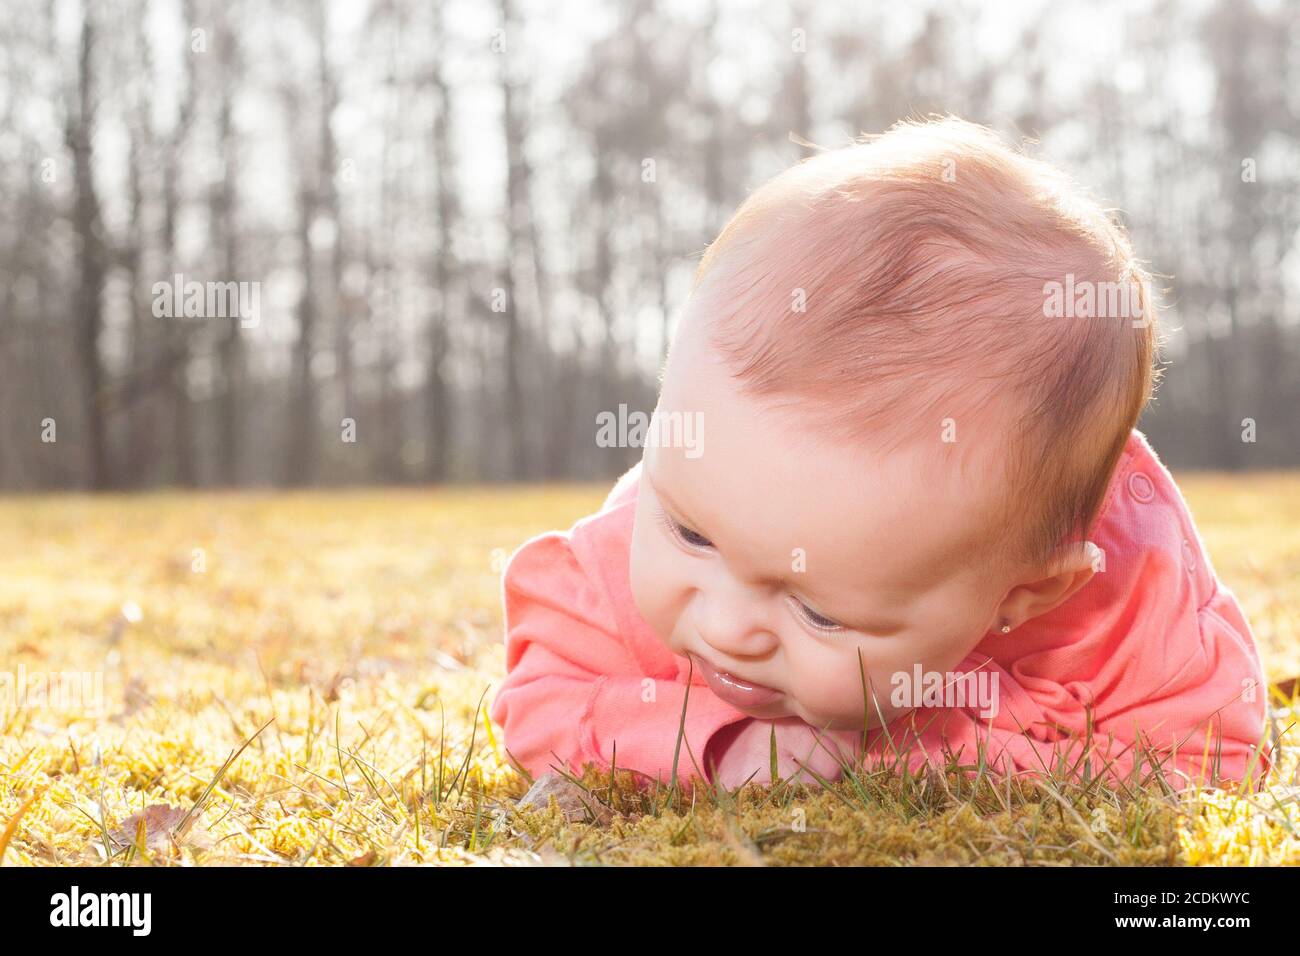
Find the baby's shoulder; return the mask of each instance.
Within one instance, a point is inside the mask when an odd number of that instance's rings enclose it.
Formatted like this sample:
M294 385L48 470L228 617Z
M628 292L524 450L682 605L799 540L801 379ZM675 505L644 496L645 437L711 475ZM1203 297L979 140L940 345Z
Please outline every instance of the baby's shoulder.
M504 570L507 589L526 579L553 579L557 577L583 576L606 584L611 574L626 566L630 546L640 472L639 463L618 479L599 510L576 521L569 529L545 532L527 540L511 555Z
M1132 568L1150 570L1153 563L1177 568L1188 576L1201 603L1209 600L1216 589L1214 573L1189 508L1173 476L1142 432L1133 429L1110 482L1090 538L1108 559L1113 558Z

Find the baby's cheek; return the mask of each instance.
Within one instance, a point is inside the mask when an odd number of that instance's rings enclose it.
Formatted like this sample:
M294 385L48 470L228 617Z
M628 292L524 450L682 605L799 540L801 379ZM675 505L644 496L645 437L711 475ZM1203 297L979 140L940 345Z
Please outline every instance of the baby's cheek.
M865 712L871 727L878 723L878 717L882 713L887 723L901 713L890 701L895 672L911 665L900 663L898 649L891 647L863 648L857 645L829 657L813 662L806 672L800 696L808 708L836 729L861 727Z
M826 721L842 722L846 720L859 721L862 711L862 696L856 655L815 643L803 647L793 654L787 652L786 665L792 678L788 686L795 694L806 710ZM871 667L864 659L864 666Z
M667 583L672 578L666 573L669 569L662 567L663 562L656 558L652 548L639 541L634 535L629 560L629 572L631 589L634 602L643 619L658 633L661 639L668 640L673 628L673 621L669 612L670 596Z
M643 617L649 619L652 605L650 599L652 595L651 586L654 579L646 565L644 551L634 535L629 556L629 581L634 602Z

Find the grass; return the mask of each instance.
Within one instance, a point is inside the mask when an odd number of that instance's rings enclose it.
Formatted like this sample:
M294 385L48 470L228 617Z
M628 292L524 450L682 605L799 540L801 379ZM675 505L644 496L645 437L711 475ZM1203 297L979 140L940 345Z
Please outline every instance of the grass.
M1267 789L1247 796L1209 789L1177 795L1153 787L1116 789L1060 779L1015 782L954 772L912 776L887 769L859 772L830 787L641 788L632 773L589 768L579 782L612 814L607 823L567 823L558 807L518 813L513 804L529 784L511 769L486 712L504 670L498 573L506 554L530 534L566 526L599 505L606 486L525 489L10 498L0 509L0 672L102 674L103 710L39 704L0 709L0 865L251 865L520 864L1255 864L1300 863L1297 701L1274 700L1282 756ZM1250 617L1272 681L1300 673L1300 475L1194 476L1181 479L1213 561Z

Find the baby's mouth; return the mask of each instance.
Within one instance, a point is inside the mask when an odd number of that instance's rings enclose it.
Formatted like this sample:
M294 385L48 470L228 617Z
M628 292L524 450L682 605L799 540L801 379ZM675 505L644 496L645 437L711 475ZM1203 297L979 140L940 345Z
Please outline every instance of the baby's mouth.
M715 695L741 710L752 710L764 708L782 698L782 692L773 688L747 681L727 671L718 668L705 659L689 651L687 656L694 661L695 665Z

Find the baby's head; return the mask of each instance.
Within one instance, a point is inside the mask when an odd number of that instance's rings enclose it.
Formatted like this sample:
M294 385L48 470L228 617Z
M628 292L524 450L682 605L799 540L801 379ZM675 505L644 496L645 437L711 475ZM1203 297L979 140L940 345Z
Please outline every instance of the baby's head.
M1155 384L1155 330L1147 283L1121 228L1052 168L1009 148L984 128L950 120L899 125L886 134L804 160L752 193L705 254L671 348L657 413L695 416L703 427L701 445L686 450L660 438L645 448L631 559L632 588L641 614L674 652L691 656L716 691L756 717L797 716L817 727L863 727L863 671L875 693L867 723L898 716L889 699L894 674L952 671L991 630L1013 629L1061 604L1087 583L1097 566L1097 550L1085 540L1122 451Z

